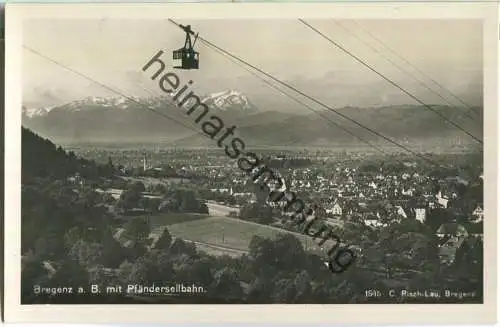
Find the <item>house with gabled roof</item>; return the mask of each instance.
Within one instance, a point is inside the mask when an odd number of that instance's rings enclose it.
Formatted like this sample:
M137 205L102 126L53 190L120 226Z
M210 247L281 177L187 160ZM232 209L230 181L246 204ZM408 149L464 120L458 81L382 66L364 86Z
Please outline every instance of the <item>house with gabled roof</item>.
M131 248L133 245L133 241L126 237L125 234L125 229L123 228L118 228L113 236L113 237L116 241L120 243L123 247L127 248Z
M405 218L407 218L407 215L405 211L402 207L403 206L395 206L396 213L401 216Z
M447 208L449 200L447 196L443 196L441 191L440 190L436 196L436 199L439 205L440 205L444 208Z
M401 193L403 195L412 196L413 194L413 189L409 188L405 189L403 189Z
M478 205L472 213L472 217L474 222L482 222L484 217L484 211L482 206L480 205Z
M442 237L454 237L452 236L466 237L469 235L467 231L463 225L456 223L445 223L440 226L436 232L436 235L441 238Z
M421 222L422 223L424 223L426 219L426 209L424 208L415 208L415 219Z
M342 208L337 200L336 200L331 208L324 210L327 212L325 213L330 213L336 216L341 216L342 214Z
M381 222L380 215L377 211L377 213L376 215L372 213L367 214L364 218L363 221L366 226L373 228L378 228L383 227L388 225L386 224Z

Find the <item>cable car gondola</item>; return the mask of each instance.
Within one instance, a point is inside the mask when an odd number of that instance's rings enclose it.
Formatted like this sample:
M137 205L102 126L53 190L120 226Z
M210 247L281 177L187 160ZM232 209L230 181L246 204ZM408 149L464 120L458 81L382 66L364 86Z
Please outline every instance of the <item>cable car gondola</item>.
M186 37L184 47L177 50L173 51L174 68L181 69L199 69L199 53L193 50L193 48L198 36L196 33L193 44L191 41L191 35L194 35L190 25L185 26L179 25L186 33Z

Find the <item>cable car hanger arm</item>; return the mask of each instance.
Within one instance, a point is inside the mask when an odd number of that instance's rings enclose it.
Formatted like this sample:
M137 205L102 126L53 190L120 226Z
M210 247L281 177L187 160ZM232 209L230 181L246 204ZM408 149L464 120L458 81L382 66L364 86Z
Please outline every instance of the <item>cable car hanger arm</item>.
M182 29L187 33L195 36L194 40L191 46L194 47L195 44L198 38L199 33L197 33L195 34L193 30L192 30L190 25L184 26L185 25L175 23L172 19L168 19L168 20L176 25Z
M194 47L194 46L198 38L199 33L196 33L194 40L192 44L193 49Z
M195 34L191 29L191 26L190 25L184 26L185 25L175 23L172 19L168 19L169 21L173 23L179 27L187 33L192 35L196 35Z

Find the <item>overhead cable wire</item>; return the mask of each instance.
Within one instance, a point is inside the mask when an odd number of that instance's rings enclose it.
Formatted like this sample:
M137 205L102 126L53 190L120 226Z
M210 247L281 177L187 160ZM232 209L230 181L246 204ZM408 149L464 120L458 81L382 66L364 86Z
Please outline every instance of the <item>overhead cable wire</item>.
M278 83L295 92L316 103L330 111L352 122L358 126L384 139L394 145L424 160L437 166L441 165L432 160L426 157L421 154L414 151L405 146L382 134L360 123L354 119L346 115L341 113L337 110L332 108L326 104L319 100L307 94L293 86L277 78L257 67L227 51L219 47L213 43L200 36L198 36L199 39L214 48L242 63L248 66L271 79ZM172 23L182 29L183 28L172 19L167 19Z
M375 47L370 44L357 35L348 28L336 21L334 22L348 33L361 42L367 46L376 53L382 57L390 63L400 71L407 75L416 81L422 86L428 90L436 95L446 103L459 111L464 115L468 117L469 119L474 120L475 118L467 112L463 112L459 109L450 101L439 92L431 88L423 81L404 69L393 60L384 54Z
M144 86L143 84L139 84L140 87L153 98L158 98L161 103L163 103L164 98L167 104L177 106L177 104L166 96L162 96ZM171 141L162 143L162 146L174 145L175 146L177 141L185 139L185 136L182 136L182 137L175 139Z
M438 111L433 108L419 99L411 93L392 80L381 73L372 67L364 61L342 46L308 23L301 19L298 20L312 30L327 40L336 47L353 58L357 61L382 78L400 90L414 100L422 105L429 110L433 112L447 122L456 128L460 130L469 136L477 142L483 144L481 140L463 128L449 119Z
M128 96L122 92L101 82L94 79L72 68L65 65L60 62L45 55L25 45L23 45L24 48L33 53L48 61L89 81L111 92L121 96L154 113L162 117L173 121L181 125L186 128L209 138L209 136L201 131L190 126L180 121L165 114L155 110L148 106L136 100L132 97Z
M427 78L437 86L441 89L448 93L462 104L469 109L467 113L472 112L478 116L480 116L476 109L466 102L460 97L438 82L433 78L420 69L395 51L395 50L390 47L379 38L365 28L358 22L354 21L355 24L365 33L375 40L385 48L401 60Z
M194 129L187 125L169 116L157 111L146 105L136 100L132 97L126 95L122 92L90 77L65 65L60 62L49 57L43 54L38 51L26 46L22 46L27 50L51 62L56 65L81 77L105 89L121 96L147 109L152 112L177 123L191 130L204 136L209 137L209 136L199 131ZM290 95L288 95L285 91L281 90L267 81L264 81L269 85L275 88L279 91L290 96L294 100L308 107L308 105L304 103ZM163 98L154 92L145 87L141 83L141 88L145 91L152 96L156 97ZM358 136L346 129L345 130L342 126L338 126L353 136L357 137ZM167 99L168 104L175 104L174 102ZM373 144L367 143L369 146L376 147ZM381 148L379 151L383 151Z
M253 71L236 60L217 49L212 48L217 52L239 66L244 69L251 74L261 80L266 84L280 93L289 98L295 102L303 106L312 111L330 123L341 129L345 132L361 141L371 147L385 154L389 154L386 151L379 147L360 137L345 127L334 121L330 119L325 115L321 114L321 112L313 108L309 105L295 97L289 93L281 89Z
M193 131L208 137L207 135L199 131L194 129L187 125L169 116L157 111L146 105L136 100L132 97L126 95L122 92L115 89L86 75L67 66L43 54L38 51L24 45L24 48L33 53L51 62L56 65L100 86L105 89L121 96L147 109L152 112L177 123ZM141 88L149 94L156 97L163 98L154 92L145 87L141 83ZM284 94L288 94L285 91L281 90L267 81L266 82L271 86L275 88ZM294 100L306 106L308 105L304 103L290 95L289 96ZM353 136L358 137L354 134L340 126L338 126ZM168 104L175 104L174 102L167 99ZM368 143L369 146L375 147L375 146ZM381 148L380 151L384 151Z

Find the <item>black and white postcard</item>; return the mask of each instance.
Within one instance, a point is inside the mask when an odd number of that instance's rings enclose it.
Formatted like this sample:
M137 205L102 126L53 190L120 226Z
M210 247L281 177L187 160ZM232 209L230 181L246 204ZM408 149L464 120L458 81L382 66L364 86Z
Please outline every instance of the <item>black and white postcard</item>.
M491 323L495 316L497 157L497 8L492 4L192 4L8 4L6 8L6 48L5 309L7 321L150 323L222 322L383 323Z

